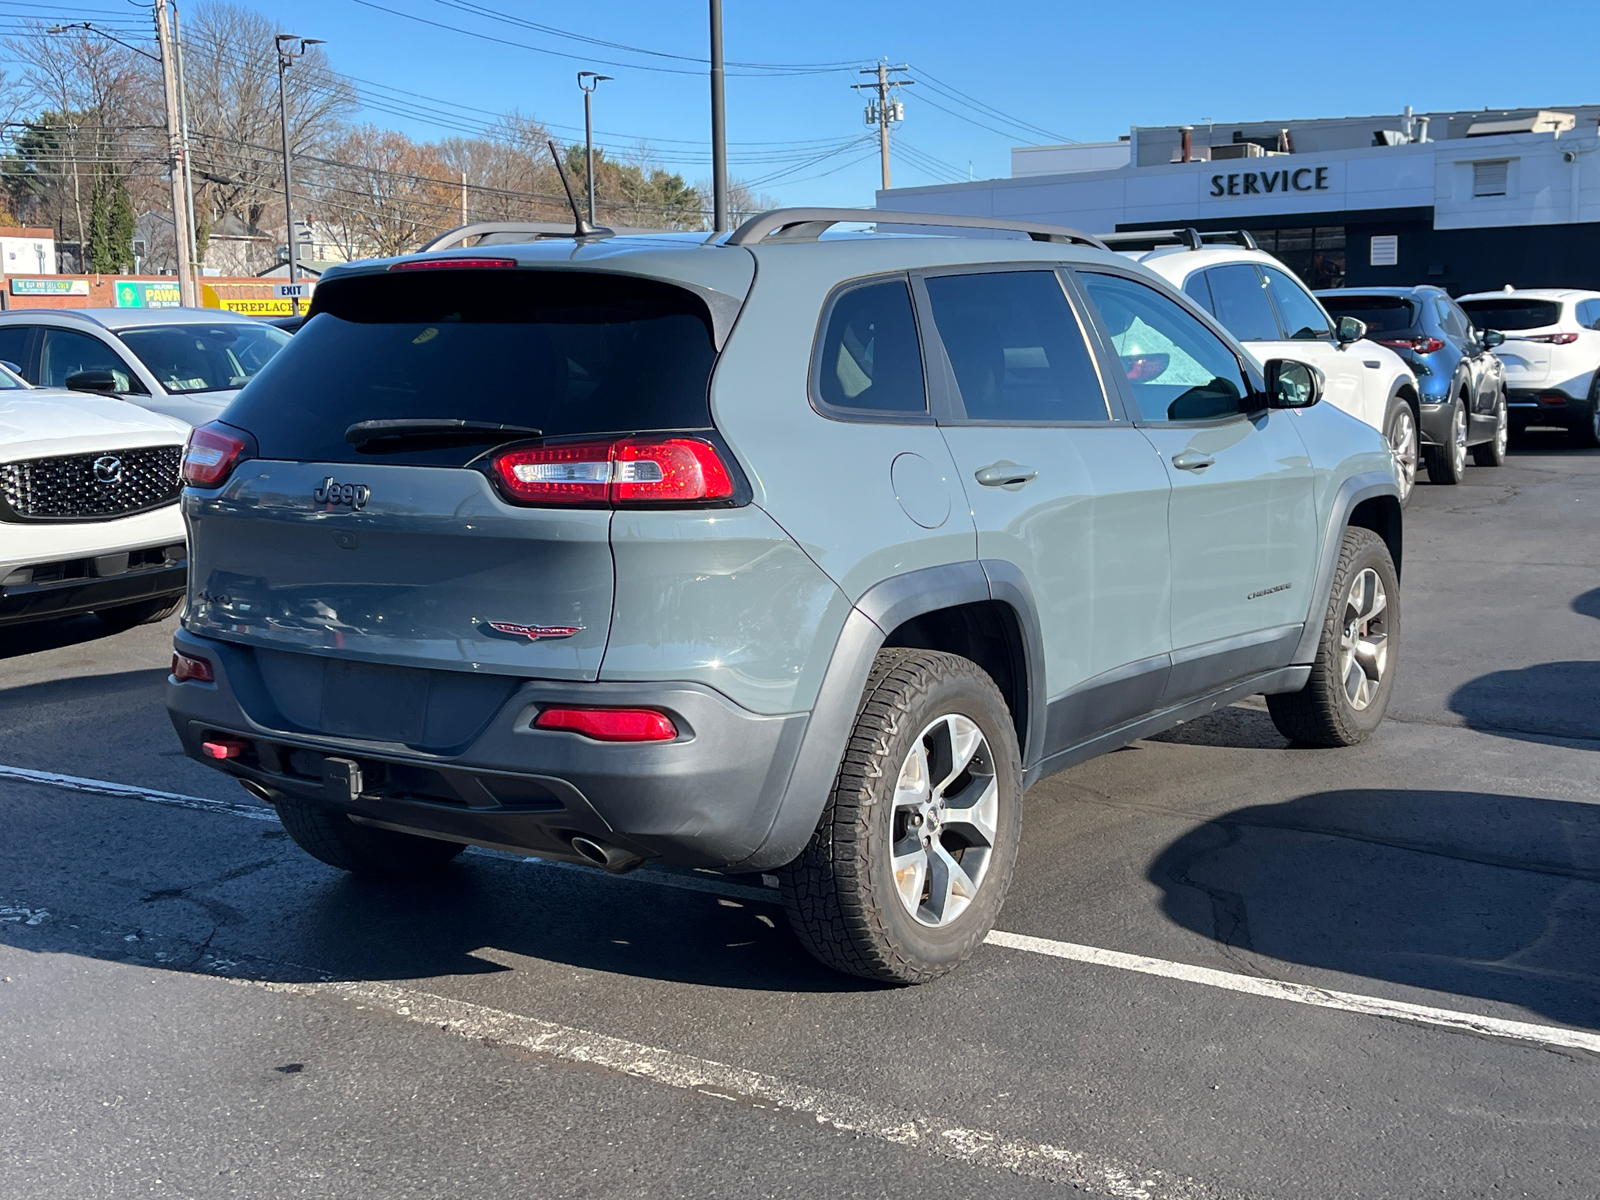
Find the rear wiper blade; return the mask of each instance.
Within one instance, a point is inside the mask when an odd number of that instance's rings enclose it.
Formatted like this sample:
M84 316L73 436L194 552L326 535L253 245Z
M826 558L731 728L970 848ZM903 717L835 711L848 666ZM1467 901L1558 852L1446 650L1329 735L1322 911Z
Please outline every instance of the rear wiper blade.
M345 441L359 447L377 441L443 440L469 442L490 442L514 438L535 438L543 436L543 430L526 426L455 419L413 418L362 421L349 426L345 432Z

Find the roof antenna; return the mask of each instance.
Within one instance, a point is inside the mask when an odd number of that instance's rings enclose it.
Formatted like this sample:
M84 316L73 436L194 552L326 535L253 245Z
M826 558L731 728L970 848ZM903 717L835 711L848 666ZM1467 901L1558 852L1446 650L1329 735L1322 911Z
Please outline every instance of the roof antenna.
M562 183L575 220L574 238L584 238L604 234L608 235L613 232L608 228L592 226L581 212L577 203L568 177L553 139L546 141Z

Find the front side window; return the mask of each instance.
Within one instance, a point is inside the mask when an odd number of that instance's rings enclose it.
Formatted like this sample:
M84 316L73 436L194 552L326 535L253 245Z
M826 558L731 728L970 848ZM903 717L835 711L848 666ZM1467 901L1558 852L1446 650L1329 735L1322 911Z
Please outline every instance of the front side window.
M938 332L953 369L966 418L973 421L1070 423L1111 419L1104 392L1088 343L1056 274L1048 271L968 273L927 279L926 285Z
M1280 318L1290 340L1311 340L1332 338L1333 334L1327 315L1317 301L1308 294L1300 284L1281 271L1270 267L1263 267L1262 271L1267 280L1267 289L1277 307Z
M50 388L64 388L69 377L86 371L106 371L112 374L115 392L129 394L145 393L146 389L116 352L97 338L76 331L51 328L45 330L41 357L39 386Z
M1207 272L1199 271L1190 275L1186 280L1183 286L1183 291L1201 307L1215 317L1215 308L1213 299L1207 279Z
M11 364L20 374L28 367L27 360L28 343L36 327L25 325L7 325L0 328L0 362Z
M1214 304L1212 311L1220 323L1239 341L1278 341L1283 337L1263 282L1255 267L1249 264L1236 264L1214 268L1206 272Z
M927 411L924 371L908 282L903 277L853 288L840 296L831 309L822 343L816 378L821 400L831 407L886 413L923 413Z
M1107 328L1141 415L1145 421L1175 421L1216 419L1242 413L1250 390L1240 364L1229 347L1191 314L1154 288L1119 276L1086 272L1078 275Z
M120 337L169 394L178 394L242 388L290 339L286 333L263 323L225 323L207 324L173 324L121 330Z

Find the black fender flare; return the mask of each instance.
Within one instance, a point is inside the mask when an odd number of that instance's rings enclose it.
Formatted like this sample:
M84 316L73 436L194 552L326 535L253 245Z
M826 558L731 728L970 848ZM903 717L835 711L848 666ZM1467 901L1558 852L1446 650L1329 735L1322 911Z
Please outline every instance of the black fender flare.
M958 605L994 600L1013 608L1022 634L1029 716L1024 743L1024 768L1042 752L1046 714L1043 645L1037 606L1023 572L1012 563L996 560L968 560L911 571L879 582L857 598L836 641L786 785L764 841L749 857L727 869L738 871L766 871L792 861L802 851L818 824L861 703L867 679L878 651L896 627L917 616Z
M1294 666L1313 663L1324 622L1344 533L1357 506L1366 501L1381 496L1390 496L1399 504L1400 490L1392 476L1384 472L1372 471L1351 476L1341 483L1330 507L1311 593L1311 604L1301 638L1291 662ZM1402 561L1396 545L1391 548L1398 574Z

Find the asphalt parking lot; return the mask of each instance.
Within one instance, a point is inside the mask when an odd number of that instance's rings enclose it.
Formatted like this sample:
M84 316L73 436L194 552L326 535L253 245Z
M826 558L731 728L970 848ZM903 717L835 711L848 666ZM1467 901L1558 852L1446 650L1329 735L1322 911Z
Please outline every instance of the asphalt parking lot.
M1408 510L1400 677L1388 721L1367 746L1337 751L1291 749L1252 701L1055 776L1030 792L1019 872L996 940L956 974L922 989L886 990L826 972L799 949L761 881L645 870L623 878L475 852L427 883L383 884L348 879L296 850L271 815L226 779L182 758L161 704L172 622L111 637L90 617L0 635L0 1130L0 1196L30 1197L975 1196L1276 1197L1591 1196L1600 1191L1600 757L1600 455L1536 436L1500 469L1471 468L1462 487L1419 486Z

